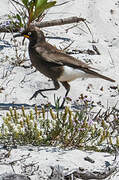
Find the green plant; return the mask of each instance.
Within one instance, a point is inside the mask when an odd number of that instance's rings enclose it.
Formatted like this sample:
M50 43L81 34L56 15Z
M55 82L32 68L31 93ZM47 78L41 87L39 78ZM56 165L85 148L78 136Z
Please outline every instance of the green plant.
M75 111L71 110L67 105L64 110L61 111L60 109L54 110L51 107L47 108L43 107L39 110L36 105L34 110L26 111L23 106L20 112L15 109L10 108L5 117L3 117L3 123L0 129L0 142L7 144L13 144L18 145L16 144L24 145L28 144L39 145L52 145L64 147L75 147L81 149L93 150L100 151L112 151L114 147L119 147L119 142L118 129L119 121L118 119L119 113L112 110L108 110L102 113L98 113L97 116L93 117L91 111L87 111L87 107L81 110ZM112 120L113 116L113 122ZM110 120L111 117L111 121Z
M52 7L56 4L56 1L47 2L49 1L47 0L19 0L22 2L11 0L10 2L12 3L15 8L17 12L18 13L16 13L11 16L8 17L12 20L12 23L18 28L24 27L25 26L29 26L32 22L36 20L36 21L41 19L43 16L44 12L48 9Z

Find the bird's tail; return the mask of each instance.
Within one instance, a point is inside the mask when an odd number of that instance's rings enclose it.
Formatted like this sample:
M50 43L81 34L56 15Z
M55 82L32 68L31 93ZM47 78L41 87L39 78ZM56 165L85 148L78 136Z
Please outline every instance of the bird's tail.
M92 70L88 69L86 70L85 68L85 72L89 73L87 74L91 74L91 75L96 77L96 76L100 78L104 79L111 82L115 82L115 80L106 76L100 74Z
M101 78L111 82L115 82L115 80L106 76L102 75L98 73L97 72L97 76Z

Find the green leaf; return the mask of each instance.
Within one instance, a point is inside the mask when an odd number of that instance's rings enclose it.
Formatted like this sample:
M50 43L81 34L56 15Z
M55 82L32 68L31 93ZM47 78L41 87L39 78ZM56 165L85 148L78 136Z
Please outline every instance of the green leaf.
M39 1L36 1L40 3L37 3L36 8L34 14L35 19L36 18L41 14L43 13L44 9L45 5L46 7L47 1L48 0L37 0Z
M56 4L56 1L52 1L54 2L50 2L46 4L45 9L48 9L52 7Z
M21 28L23 26L22 19L18 13L16 16L16 17L19 22L17 23Z
M17 13L16 17L21 23L21 18L19 14L18 15Z
M26 8L28 5L28 0L22 0L22 2L25 6Z
M38 19L38 15L39 16L47 9L53 7L56 3L56 1L50 2L48 3L46 2L47 0L41 0L42 2L42 6L41 4L39 7L38 6L34 13L33 18L34 21L37 17ZM43 1L45 2L43 4Z
M36 9L43 5L44 4L48 3L47 2L47 0L37 0L36 5Z

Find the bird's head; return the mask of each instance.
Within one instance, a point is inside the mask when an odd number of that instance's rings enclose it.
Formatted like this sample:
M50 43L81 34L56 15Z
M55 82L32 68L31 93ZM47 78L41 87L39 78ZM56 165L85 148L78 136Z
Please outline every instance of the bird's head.
M14 35L14 37L18 37L22 36L28 39L32 42L37 43L38 42L45 41L45 37L43 32L37 27L32 26L22 31L21 33Z

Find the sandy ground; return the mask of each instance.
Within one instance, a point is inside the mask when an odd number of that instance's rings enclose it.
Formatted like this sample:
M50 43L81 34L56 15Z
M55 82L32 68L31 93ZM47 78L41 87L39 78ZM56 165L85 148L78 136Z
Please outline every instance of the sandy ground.
M52 174L52 168L50 167L57 167L58 171L61 172L62 176L61 178L60 174L58 178L57 175L54 179L52 176L52 180L58 180L64 180L63 175L72 174L70 173L79 169L77 168L83 168L88 171L91 172L97 171L98 172L102 172L112 164L113 164L114 160L114 156L111 156L107 153L97 153L99 152L94 153L90 152L86 152L75 149L69 150L65 150L54 147L36 147L28 146L24 147L18 147L17 149L13 149L10 153L10 157L3 158L1 161L0 166L0 174L8 173L13 173L13 169L16 174L21 174L28 175L31 179L32 180L51 180L47 178ZM117 176L110 176L110 180L118 180L118 173ZM5 156L8 152L4 150L1 150L0 155L2 157L3 152ZM86 161L85 159L86 157L91 158L89 159L93 161ZM77 178L77 180L81 180L81 178ZM13 163L12 167L10 164L12 164ZM104 179L108 180L109 178Z
M92 34L92 36L89 32L87 28L83 23L79 23L76 27L72 28L73 24L57 27L43 28L44 33L49 36L58 36L71 39L68 41L51 39L47 39L50 43L58 47L63 49L69 45L73 40L73 43L69 46L67 50L71 52L73 50L93 50L92 45L95 45L98 49L101 55L78 54L72 55L77 58L90 63L94 67L98 68L101 73L112 78L116 80L115 84L101 79L78 79L70 83L71 89L69 96L72 100L71 105L73 105L81 94L87 95L90 101L94 101L96 105L96 109L111 107L117 104L117 108L119 108L119 103L118 105L119 98L118 94L119 94L118 84L119 84L119 21L119 2L116 0L70 0L70 2L60 7L56 7L49 10L44 20L49 20L59 18L75 16L86 18L89 24ZM24 104L30 105L37 104L37 105L44 104L48 102L54 103L54 94L59 97L61 96L63 98L65 90L62 86L57 92L50 92L44 93L49 98L44 100L40 95L35 99L31 101L29 99L35 91L41 88L45 88L53 86L52 82L38 72L34 72L35 69L30 68L26 69L13 65L13 63L17 61L17 56L23 57L25 51L25 60L29 60L25 63L30 65L29 57L27 51L28 40L27 42L26 40L24 48L21 44L21 39L19 38L15 44L11 39L12 35L7 33L4 40L3 37L4 33L0 33L0 54L1 52L0 61L0 87L5 89L1 90L0 97L0 107L7 106L11 103L19 105ZM1 12L0 10L0 16L8 13L9 6L7 0L0 1ZM16 44L18 45L17 50L18 50L17 55L15 49ZM59 4L67 0L58 0ZM103 155L99 157L103 160ZM4 114L2 110L0 114ZM112 86L116 88L109 88Z

